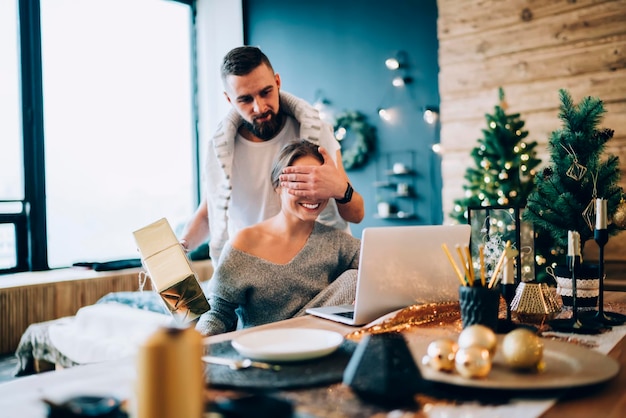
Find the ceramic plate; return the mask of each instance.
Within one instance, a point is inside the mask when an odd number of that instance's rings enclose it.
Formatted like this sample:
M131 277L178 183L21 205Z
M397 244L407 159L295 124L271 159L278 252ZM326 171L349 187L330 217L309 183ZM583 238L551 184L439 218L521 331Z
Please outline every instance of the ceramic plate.
M294 328L284 328L249 332L234 339L231 343L237 352L243 356L256 360L271 361L295 361L311 359L324 356L332 353L341 345L344 339L342 335L336 332L318 329Z
M492 389L539 390L568 388L585 386L600 383L610 379L618 374L620 366L615 360L591 349L564 342L549 340L542 340L544 344L544 353L545 371L534 373L515 372L506 365L501 354L497 353L490 373L485 379L470 379L464 378L456 373L444 373L420 364L420 370L424 378L433 381L460 386ZM426 354L427 344L420 350L421 354L420 359Z

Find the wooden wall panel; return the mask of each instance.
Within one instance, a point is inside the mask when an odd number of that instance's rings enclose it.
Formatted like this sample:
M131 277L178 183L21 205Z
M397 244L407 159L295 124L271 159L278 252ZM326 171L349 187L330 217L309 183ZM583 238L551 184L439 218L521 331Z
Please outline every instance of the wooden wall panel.
M604 101L607 112L601 126L615 130L614 138L607 144L606 152L620 156L622 178L620 184L626 189L626 0L466 0L461 3L455 0L438 0L440 117L441 129L444 219L448 220L453 200L462 196L465 170L474 164L468 156L486 126L485 114L491 114L498 101L498 87L505 89L509 113L519 113L529 134L528 139L539 142L538 152L545 165L549 160L547 144L551 132L563 126L558 118L559 104L558 89L566 88L576 103L586 96L598 97ZM606 259L626 262L626 232L612 238L606 249ZM592 258L597 256L592 244L585 249Z
M586 7L599 2L595 0L579 0L574 2L559 0L539 0L535 1L521 0L464 0L462 6L462 14L459 9L459 2L455 5L453 0L448 0L444 2L438 2L440 20L438 29L440 38L444 39L451 37L467 34L486 29L517 24L528 16L529 11L534 19L538 19Z
M595 96L601 98L607 106L607 112L612 105L625 101L621 96L626 89L626 64L624 70L604 73L582 74L565 78L535 80L529 83L517 84L502 84L506 94L510 112L546 112L546 116L556 121L556 125L560 124L557 118L559 102L558 89L565 88L570 92L577 103L583 96ZM451 93L441 92L441 120L442 124L449 120L460 120L478 118L484 119L484 114L493 110L498 98L497 86L478 91L468 91L468 95L459 90ZM491 107L485 107L485 103L492 103ZM614 110L621 111L622 107L615 107Z
M626 52L623 48L626 41L626 35L617 35L598 39L592 45L587 41L547 48L541 51L533 50L520 51L512 57L510 55L487 57L480 61L461 62L447 65L441 68L440 89L446 92L452 92L462 89L472 89L479 90L497 84L505 84L523 83L529 80L540 80L547 76L554 77L567 77L573 74L588 73L611 71L624 65L626 58ZM590 54L597 58L589 60Z
M451 64L478 61L494 56L515 55L521 51L534 50L566 44L587 41L598 38L609 37L623 32L623 4L619 1L608 1L588 2L587 6L578 3L570 3L564 0L560 2L564 5L554 14L534 16L534 5L540 7L541 1L520 1L520 7L524 2L528 6L517 9L510 7L497 14L492 12L484 2L477 2L471 6L468 1L461 4L454 0L440 0L438 4L440 13L438 31L440 54L439 64L443 67ZM455 13L464 15L465 11L474 7L478 8L490 18L486 25L475 24L472 31L468 31L461 36L449 36L441 30L446 14L442 13L444 9L452 9ZM502 0L498 3L510 4L511 2ZM459 13L459 7L463 7L463 13Z

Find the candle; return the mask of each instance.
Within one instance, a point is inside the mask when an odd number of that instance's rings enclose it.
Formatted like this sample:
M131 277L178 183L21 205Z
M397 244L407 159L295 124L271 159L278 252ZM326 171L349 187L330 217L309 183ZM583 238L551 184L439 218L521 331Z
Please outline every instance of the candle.
M580 246L580 236L579 232L575 231L572 232L573 242L573 255L575 256L579 256L581 255Z
M568 231L568 251L567 256L581 256L580 241L580 234L576 231Z
M508 257L506 257L504 261L504 268L502 282L503 285L511 284L515 284L514 271L514 266L512 260Z
M596 230L602 230L607 229L607 199L597 198L596 201Z
M575 231L570 231L572 230L568 231L568 250L567 255L570 256L574 256L574 252L573 233Z

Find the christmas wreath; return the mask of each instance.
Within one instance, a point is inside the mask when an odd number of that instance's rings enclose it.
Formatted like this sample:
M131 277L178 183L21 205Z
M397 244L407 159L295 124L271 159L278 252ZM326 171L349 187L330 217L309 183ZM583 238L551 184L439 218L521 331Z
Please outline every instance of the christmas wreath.
M357 111L348 111L337 116L334 126L335 138L339 141L342 146L342 159L343 165L346 170L354 169L362 166L367 163L369 156L374 150L376 139L376 128L368 123L365 115ZM345 143L341 141L350 136L353 140L349 147L344 148Z

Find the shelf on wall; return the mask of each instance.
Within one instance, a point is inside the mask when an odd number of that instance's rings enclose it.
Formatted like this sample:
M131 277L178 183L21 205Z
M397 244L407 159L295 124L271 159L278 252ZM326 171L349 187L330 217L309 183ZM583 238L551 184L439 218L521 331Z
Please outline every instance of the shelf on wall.
M416 153L412 150L405 151L396 151L384 153L381 158L377 161L376 180L373 185L376 189L377 201L387 203L391 208L392 212L385 216L386 211L377 210L374 216L377 219L390 220L402 220L415 219L417 211L416 172Z
M384 181L377 181L373 183L373 186L377 188L396 188L397 186L397 184L392 182Z
M409 170L402 172L398 172L391 170L387 170L384 174L388 176L409 176L415 174L413 170Z

